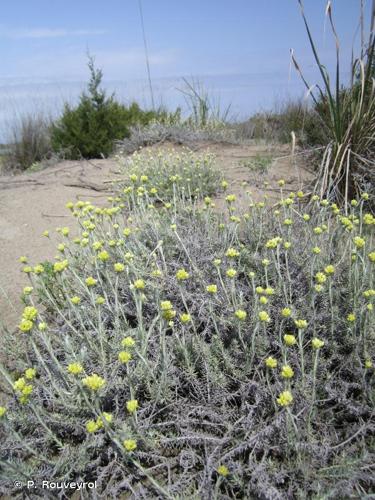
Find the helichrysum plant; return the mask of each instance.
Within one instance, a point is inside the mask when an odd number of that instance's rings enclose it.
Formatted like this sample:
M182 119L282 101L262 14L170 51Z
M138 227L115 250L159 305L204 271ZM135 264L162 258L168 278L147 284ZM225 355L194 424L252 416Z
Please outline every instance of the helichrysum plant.
M374 222L363 196L348 214L315 198L305 206L296 195L285 196L281 186L279 209L250 201L246 218L238 208L233 216L236 197L227 193L227 213L215 212L212 195L221 187L215 175L205 178L213 158L198 159L189 153L135 155L130 162L127 181L103 209L83 200L66 205L80 226L80 235L72 237L67 229L58 232L56 237L64 247L54 262L45 262L37 270L23 258L21 265L30 282L23 292L24 309L19 320L17 334L2 340L7 359L1 370L5 397L0 408L1 472L3 494L22 495L14 481L29 477L37 485L49 478L58 481L97 481L98 493L104 497L159 498L194 498L203 495L230 498L314 498L326 495L336 498L356 497L372 493L374 376ZM33 493L44 495L39 485Z

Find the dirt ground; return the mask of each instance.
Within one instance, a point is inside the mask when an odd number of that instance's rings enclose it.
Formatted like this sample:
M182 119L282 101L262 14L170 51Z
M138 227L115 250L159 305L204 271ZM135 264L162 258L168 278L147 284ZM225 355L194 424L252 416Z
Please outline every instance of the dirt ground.
M111 181L120 178L116 161L112 159L87 161L64 161L40 171L16 176L0 176L0 249L1 263L0 284L0 331L3 325L12 330L16 327L22 307L20 296L23 287L28 284L27 276L21 272L22 266L18 260L20 256L26 256L32 265L54 257L56 249L53 239L56 227L69 226L74 234L75 222L65 207L66 201L89 200L98 205L105 205L107 196L111 194ZM259 201L266 195L276 200L278 195L277 181L281 178L286 180L285 190L299 190L312 176L297 155L291 158L289 147L215 144L200 144L193 148L200 151L209 150L216 155L218 166L222 169L229 184L228 193L236 194L239 204L245 205L243 182L246 182L254 200ZM264 172L258 167L253 167L263 158L268 158L268 167ZM220 195L216 201L219 210L224 204L224 195ZM43 230L50 230L52 241L42 235Z

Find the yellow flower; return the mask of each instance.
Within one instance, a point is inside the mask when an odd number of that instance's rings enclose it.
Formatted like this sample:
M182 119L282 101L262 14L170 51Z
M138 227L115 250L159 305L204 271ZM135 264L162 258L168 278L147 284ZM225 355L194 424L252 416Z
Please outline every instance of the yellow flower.
M118 358L120 362L125 364L129 362L132 358L132 354L127 351L121 351L118 356Z
M22 320L20 324L19 323L19 328L22 332L26 332L30 331L33 327L33 322L29 320L23 319Z
M128 439L123 441L123 445L126 451L130 452L134 451L137 447L137 442L134 440L132 439Z
M268 303L268 299L264 296L261 296L259 299L260 304L264 305Z
M270 287L267 287L264 291L265 294L269 296L274 294L275 291L274 288Z
M370 225L375 224L375 218L372 214L368 213L366 213L363 217L363 221L365 225Z
M132 232L130 228L124 228L123 233L124 236L128 237L131 233Z
M105 250L104 250L98 253L98 259L103 262L107 261L109 258L109 253Z
M158 269L154 269L156 270L153 270L151 274L152 276L158 278L156 277L161 277L162 275L162 271Z
M306 221L306 222L310 220L310 215L306 214L304 214L303 217L304 221Z
M213 284L206 286L206 288L207 292L213 294L217 293L217 285Z
M83 372L83 368L81 364L76 362L72 363L70 363L67 368L67 371L72 374L75 375L77 375Z
M313 253L316 254L316 255L321 253L321 249L319 247L315 246L312 250Z
M8 409L2 406L0 406L0 418L4 416L7 410Z
M66 260L63 261L54 263L54 271L55 273L59 273L65 270L68 266L68 261Z
M98 281L94 278L90 276L91 277L86 278L85 282L88 287L95 286L97 282Z
M228 476L229 472L228 468L224 465L219 465L216 470L219 475L224 477Z
M305 329L308 325L307 321L303 319L299 319L294 321L295 324L298 329Z
M140 279L136 279L133 284L134 288L138 290L142 290L145 289L145 284L144 280Z
M258 315L260 321L263 322L270 322L270 318L269 314L265 311L260 311Z
M247 315L246 311L242 310L243 309L239 309L234 312L236 313L234 313L237 318L242 321L246 319Z
M99 416L98 419L99 421L99 418L102 424L104 421L108 423L112 423L113 419L113 418L112 414L107 412L103 412L100 418Z
M20 257L19 258L19 262L22 263L27 263L27 258L26 256L22 256Z
M291 392L289 391L283 391L276 400L280 406L286 406L290 405L293 401L293 397Z
M101 305L105 303L105 298L101 296L98 296L95 301L95 302L97 305Z
M26 382L24 378L22 377L21 377L15 381L13 385L13 387L15 390L22 391L26 385Z
M228 187L228 182L224 180L221 182L221 185L224 190L225 189Z
M347 320L347 321L352 323L355 322L356 318L356 315L354 313L350 313L349 315L348 313Z
M322 234L323 230L322 228L318 226L319 227L315 227L313 230L313 232L317 235L318 235Z
M291 316L292 312L290 308L286 307L281 310L281 313L282 317L287 318Z
M277 248L277 246L281 243L282 239L280 237L276 237L267 241L265 247L271 249Z
M324 341L323 341L318 338L313 338L312 341L312 347L315 349L319 349L323 347L324 345Z
M229 194L231 195L227 195L225 199L228 203L231 203L235 201L236 200L236 196L233 194Z
M280 179L278 182L278 184L281 188L282 187L285 185L285 181L284 179Z
M135 341L132 337L128 336L123 339L122 338L121 344L124 348L125 347L129 348L134 346L135 345Z
M287 346L291 346L295 345L297 341L294 335L290 334L285 334L283 338L285 343Z
M71 301L74 305L78 305L81 301L81 298L77 296L74 296L70 299Z
M235 269L231 268L230 268L226 271L226 275L230 278L234 278L236 276L237 272Z
M91 374L93 375L88 376L83 379L82 380L83 385L84 385L93 391L96 391L102 388L106 383L106 381L101 377L96 374Z
M182 323L187 323L191 321L191 317L190 314L185 313L180 315L180 319Z
M289 218L287 219L285 219L283 223L284 225L289 226L293 224L293 220Z
M373 252L372 252L368 254L368 259L369 257L370 262L375 262L375 251Z
M229 248L226 253L226 256L229 258L234 258L239 256L239 252L235 249L233 248Z
M134 399L135 400L131 400L127 401L126 406L127 409L129 413L134 413L138 408L138 401Z
M23 291L24 295L30 295L32 293L33 289L33 287L29 286L25 287L24 287Z
M38 311L35 307L29 306L27 307L25 307L22 316L22 318L26 320L34 321L37 316L38 312Z
M41 331L45 331L47 328L47 324L45 322L41 322L40 324L39 322L38 329Z
M160 306L162 311L164 311L172 309L172 303L168 300L164 301L161 301L161 306Z
M362 238L358 236L353 239L353 241L354 245L359 249L364 247L365 245L365 239Z
M314 287L315 291L318 293L323 292L321 291L325 288L320 284L316 284Z
M103 242L99 241L97 241L92 244L92 248L96 251L100 250L102 248L103 244Z
M186 272L185 269L181 269L177 271L176 275L176 279L179 281L185 280L189 278L189 273Z
M268 259L263 259L262 261L262 265L266 266L265 267L269 265L270 264L270 260Z
M276 359L270 356L265 361L266 366L271 369L276 368L278 363Z
M321 272L317 272L319 273L316 273L315 278L318 283L321 284L325 283L327 278L325 274Z
M124 264L120 263L116 263L115 262L114 267L115 272L119 273L124 271L125 267Z
M21 391L23 396L28 396L33 392L33 388L32 385L28 384L26 384Z
M291 365L284 365L282 368L281 372L281 376L284 378L288 379L293 377L294 375L294 370L289 366Z
M43 273L44 271L44 267L40 264L38 265L36 265L33 269L34 273L38 275Z
M34 368L29 368L25 370L25 375L26 379L31 380L36 376L36 369Z
M366 359L365 362L365 368L367 369L371 369L373 367L373 363L372 363L371 359Z
M92 433L93 433L100 429L99 428L98 424L93 420L89 420L86 424L86 428L87 432Z
M324 272L328 275L334 274L335 270L334 266L332 265L327 265L324 270Z

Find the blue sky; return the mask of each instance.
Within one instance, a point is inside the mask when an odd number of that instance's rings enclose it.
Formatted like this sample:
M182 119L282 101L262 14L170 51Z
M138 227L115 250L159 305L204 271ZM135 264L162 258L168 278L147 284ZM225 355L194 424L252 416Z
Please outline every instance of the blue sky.
M142 0L151 69L157 100L173 106L179 101L176 90L182 77L198 77L226 103L232 102L236 112L243 111L249 112L272 105L277 100L287 95L301 94L302 90L298 76L293 72L289 80L289 50L293 48L297 58L312 83L319 81L296 0ZM87 77L86 58L87 48L96 58L97 64L102 68L108 88L115 89L122 99L138 98L144 105L148 105L145 63L138 0L13 0L13 2L3 2L0 23L0 106L7 99L13 100L18 109L28 102L45 98L45 102L55 101L58 94L62 99L75 97ZM305 9L324 61L330 67L334 61L334 43L325 15L326 0L305 0ZM332 0L338 30L340 34L344 59L349 57L358 20L360 0ZM372 0L365 0L367 13Z

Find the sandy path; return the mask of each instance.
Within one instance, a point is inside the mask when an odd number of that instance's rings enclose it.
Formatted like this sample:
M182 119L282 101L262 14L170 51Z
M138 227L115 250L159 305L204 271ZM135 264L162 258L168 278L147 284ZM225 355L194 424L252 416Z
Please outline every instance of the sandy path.
M28 282L26 275L19 270L23 268L17 259L22 255L27 256L32 266L46 259L52 259L56 253L55 245L42 235L43 230L49 230L52 235L57 227L70 226L74 233L75 220L65 207L66 201L93 200L98 204L104 204L109 193L98 191L109 189L108 180L115 177L117 166L113 160L96 160L92 162L63 162L39 172L10 177L6 176L0 177L0 252L1 258L0 289L0 321L10 328L14 327L17 322L21 308L20 295L22 289ZM91 185L94 189L86 189Z
M119 177L117 165L113 159L71 162L65 161L39 172L15 176L0 176L0 254L1 262L0 285L0 329L2 323L12 330L17 325L22 306L20 296L22 289L28 282L26 275L19 270L23 267L17 260L22 255L26 255L32 265L54 257L56 249L54 244L40 234L47 229L53 234L56 227L69 226L74 234L76 221L65 208L66 201L90 200L99 205L106 204L106 198L110 193L110 181ZM246 181L256 200L262 199L266 191L270 197L277 198L277 179L284 178L290 181L286 187L295 190L300 188L300 175L305 181L310 175L301 168L297 169L290 158L284 158L289 154L287 148L270 148L255 146L215 145L201 145L195 149L203 150L207 148L217 155L218 166L223 169L225 177L230 183L230 192L238 196L240 204L245 204L242 183ZM260 154L278 157L266 173L261 174L245 165L246 160ZM220 196L217 201L219 209L224 203L224 197ZM265 190L264 181L270 182Z

